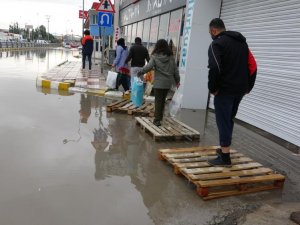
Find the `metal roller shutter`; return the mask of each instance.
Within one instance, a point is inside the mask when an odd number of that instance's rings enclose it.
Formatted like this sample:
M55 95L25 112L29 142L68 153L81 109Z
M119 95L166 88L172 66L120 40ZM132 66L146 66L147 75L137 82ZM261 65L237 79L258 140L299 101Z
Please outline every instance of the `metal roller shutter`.
M258 64L258 74L256 84L252 92L244 98L241 104L237 118L277 136L300 147L300 1L298 0L235 0L223 0L221 12L221 18L223 19L228 30L233 30L241 32L247 39L248 44L254 55ZM211 98L210 106L214 107Z

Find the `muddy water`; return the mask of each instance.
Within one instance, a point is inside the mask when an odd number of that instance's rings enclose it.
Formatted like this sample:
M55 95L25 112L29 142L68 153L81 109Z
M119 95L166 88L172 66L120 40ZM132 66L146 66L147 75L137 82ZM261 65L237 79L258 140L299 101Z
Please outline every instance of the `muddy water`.
M176 182L182 187L185 183L174 178L172 171L165 170L164 166L156 158L156 147L148 136L138 131L132 118L125 115L115 116L107 115L104 108L106 101L97 97L77 94L70 96L46 95L36 90L35 85L36 76L67 59L74 60L71 52L57 50L55 51L20 52L2 53L0 57L0 141L1 145L0 154L0 224L45 225L63 225L126 224L130 225L151 224L157 224L158 218L166 222L176 215L177 203L173 192L180 194L183 199L195 194L189 192L182 194Z
M237 209L245 214L265 202L281 202L281 192L275 192L278 197L274 197L274 192L242 197L227 198L204 203L195 193L195 187L184 179L179 179L167 165L157 159L157 148L196 146L200 144L187 142L175 143L155 143L150 137L137 128L132 117L122 114L107 114L104 107L109 101L99 97L77 94L69 96L63 96L42 93L36 90L35 83L36 76L67 59L75 61L74 52L59 50L46 51L15 53L0 53L0 224L8 225L135 225L162 224L166 225L217 224L216 219L234 215ZM215 145L217 141L217 132L214 121L214 117L210 114L206 125L199 121L205 121L205 114L188 111L182 115L182 120L202 132L200 145ZM244 139L236 139L234 146L245 152L254 140L260 145L260 153L265 149L275 149L283 154L285 150L237 125L237 133ZM257 151L253 149L248 154L256 160ZM296 187L294 192L300 191Z

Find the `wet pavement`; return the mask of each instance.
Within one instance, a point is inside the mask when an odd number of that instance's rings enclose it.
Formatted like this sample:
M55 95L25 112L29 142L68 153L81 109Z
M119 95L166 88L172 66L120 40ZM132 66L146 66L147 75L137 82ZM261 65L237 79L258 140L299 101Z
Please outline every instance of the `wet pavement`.
M21 54L16 52L0 55L0 146L0 224L7 225L103 225L146 225L150 224L179 225L249 224L255 218L255 224L272 224L276 225L293 224L288 220L289 213L300 210L300 157L284 148L236 123L233 144L234 148L264 165L280 172L288 177L283 191L273 191L226 198L204 202L196 193L192 184L174 174L171 167L157 159L157 148L186 147L202 145L217 145L217 131L214 120L214 114L201 111L183 110L179 116L179 119L201 132L201 142L153 142L152 138L137 127L132 117L124 114L107 114L104 107L110 101L100 97L81 94L67 96L40 93L35 89L35 77L67 59L74 60L72 51L52 50L50 51L26 52Z

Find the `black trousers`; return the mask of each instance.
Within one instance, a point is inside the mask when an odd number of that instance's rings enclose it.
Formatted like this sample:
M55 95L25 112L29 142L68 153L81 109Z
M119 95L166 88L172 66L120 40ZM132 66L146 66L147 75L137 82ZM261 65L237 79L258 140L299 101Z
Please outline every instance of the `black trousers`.
M116 87L117 91L119 87L121 84L122 86L124 90L124 91L128 91L130 88L129 83L130 85L130 76L125 74L119 73L118 74L116 83Z
M166 98L169 91L169 89L156 89L158 88L154 89L155 103L155 117L154 121L161 121L163 119L165 104Z
M219 94L214 97L214 105L215 109L216 121L219 132L219 138L220 146L223 147L229 147L231 144L233 129L234 125L234 121L233 121L238 111L238 108L241 101L243 97L243 95L235 96L231 96Z
M89 70L91 70L92 62L91 56L93 55L89 54L83 54L82 57L82 68L85 69L86 56L87 58L88 56L89 66Z

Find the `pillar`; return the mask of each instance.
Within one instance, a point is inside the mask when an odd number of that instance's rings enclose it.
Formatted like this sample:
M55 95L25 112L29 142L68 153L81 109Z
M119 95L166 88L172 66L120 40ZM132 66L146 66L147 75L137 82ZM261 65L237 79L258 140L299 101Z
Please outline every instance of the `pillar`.
M181 84L183 85L181 91L183 95L181 104L181 108L192 109L206 109L208 97L208 90L207 86L208 78L208 71L207 67L208 63L208 48L212 40L209 33L209 22L214 18L219 17L221 6L221 0L187 0L186 7L185 22L185 26L183 35L180 66L180 72L182 80Z

